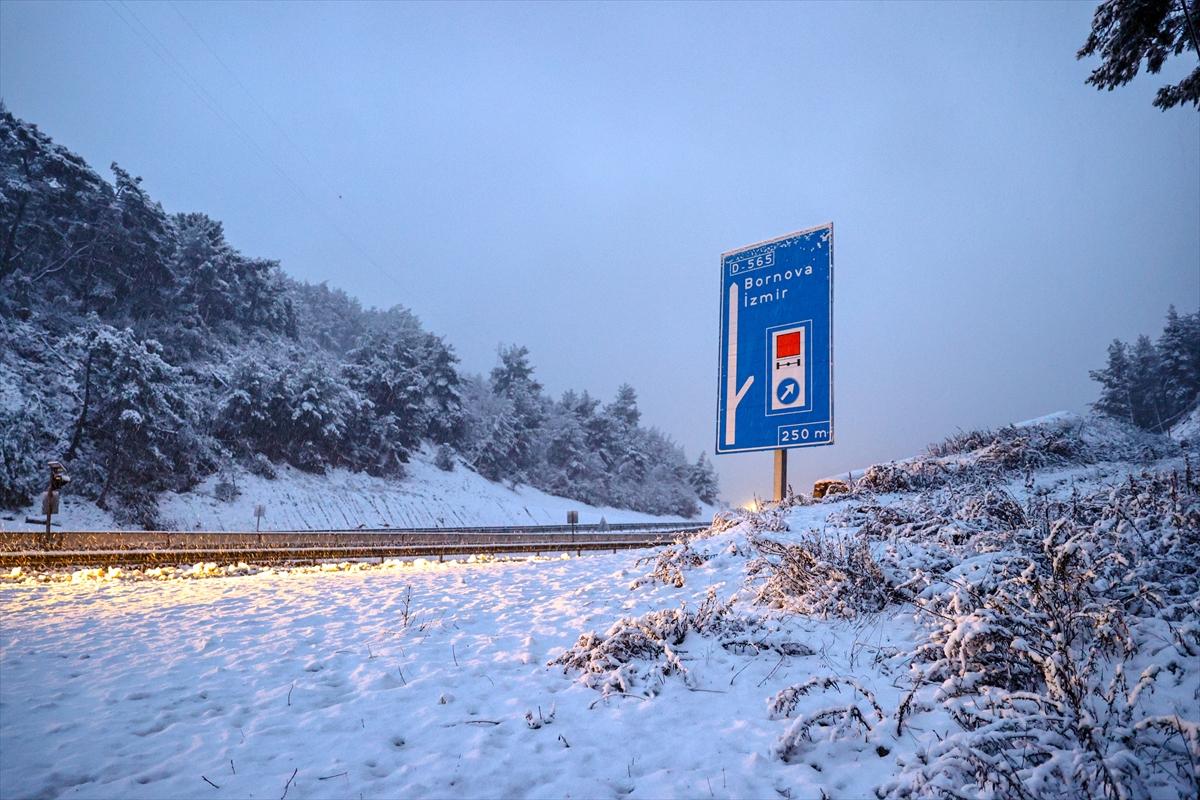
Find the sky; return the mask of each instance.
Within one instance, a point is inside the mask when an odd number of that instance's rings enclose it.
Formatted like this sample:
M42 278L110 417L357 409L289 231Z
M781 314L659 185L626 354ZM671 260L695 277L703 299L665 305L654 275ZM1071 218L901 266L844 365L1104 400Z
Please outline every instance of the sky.
M295 278L342 288L368 306L405 305L454 346L466 371L488 372L501 342L528 346L539 380L555 395L573 387L610 400L622 382L636 387L644 423L669 432L693 460L703 450L715 462L725 499L736 505L771 493L771 454L715 455L721 252L833 221L835 444L791 452L789 477L796 491L810 491L813 479L912 454L960 429L1002 425L1064 409L1084 413L1099 394L1087 371L1103 367L1107 343L1160 332L1168 305L1188 313L1200 306L1200 115L1191 107L1162 112L1150 105L1156 89L1196 66L1191 52L1111 93L1084 84L1097 61L1074 58L1089 32L1093 3L488 4L127 2L37 3L0 1L0 94L9 109L104 171L114 161L135 175L168 212L202 211L224 222L229 241L248 255L275 258Z

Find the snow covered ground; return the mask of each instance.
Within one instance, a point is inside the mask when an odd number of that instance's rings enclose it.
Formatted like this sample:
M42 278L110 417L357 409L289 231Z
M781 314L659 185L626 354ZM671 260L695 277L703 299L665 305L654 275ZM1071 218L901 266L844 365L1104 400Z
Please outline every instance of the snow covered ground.
M668 681L656 698L601 696L548 662L588 629L605 629L617 618L698 600L711 585L728 594L735 558L712 562L683 589L660 586L630 592L637 552L540 562L430 565L351 572L278 572L218 580L147 582L102 580L5 587L0 722L0 795L7 797L280 797L292 771L299 769L287 797L512 797L697 796L763 797L792 786L796 798L823 784L836 796L860 796L895 767L865 742L812 755L822 772L783 763L770 754L783 725L766 719L765 698L789 683L821 670L857 675L880 648L907 643L914 633L911 615L856 624L800 623L796 637L824 655L790 659L741 657L698 639L686 655L691 682ZM553 713L553 723L534 730L525 722L526 710L537 720ZM404 605L410 586L409 624L404 626Z
M7 576L0 584L0 797L791 797L944 796L949 788L973 796L1011 796L1002 783L972 787L981 753L1004 764L998 732L1031 740L1011 771L1032 796L1101 796L1103 785L1079 783L1097 760L1062 727L1073 712L1028 670L1055 619L1004 640L1004 609L980 598L1017 597L1029 574L1005 566L1037 555L1020 549L1037 510L1112 497L1144 543L1195 540L1200 510L1181 450L1130 435L1114 444L1111 429L1064 418L969 450L867 471L854 495L786 506L719 522L712 534L673 548L564 559L225 569L131 573L98 570ZM1095 725L1126 732L1104 756L1117 772L1138 762L1134 796L1187 797L1193 790L1200 750L1200 599L1195 568L1172 551L1167 578L1125 577L1097 563L1076 582L1047 571L1041 591L1060 591L1064 609L1083 596L1108 609L1118 597L1128 610L1120 622L1134 647L1124 659L1095 648L1111 701L1099 702ZM984 469L994 478L981 484L937 483L936 469ZM1104 549L1083 530L1054 558ZM1138 579L1159 596L1157 607L1116 590ZM829 548L803 572L781 568L787 557ZM1133 528L1100 514L1099 535L1126 536ZM1026 677L1001 690L995 664ZM1127 549L1129 574L1146 567ZM863 560L858 574L847 569L846 554ZM1109 683L1119 662L1127 687ZM881 491L922 479L926 488Z
M165 528L177 530L236 531L255 530L254 508L258 503L267 506L261 530L307 530L397 527L443 527L565 524L567 510L579 510L581 524L598 523L602 518L611 523L679 519L653 516L624 509L600 508L548 494L528 486L511 487L490 481L461 465L449 473L435 467L433 453L427 449L415 455L408 465L408 476L399 482L339 469L320 475L308 474L283 464L276 467L278 476L271 480L240 470L230 476L212 475L187 493L166 493L158 499ZM54 519L67 530L120 530L112 515L66 491L61 504L61 514ZM31 527L23 521L41 510L33 508L0 517L0 530L24 530ZM219 499L218 483L231 477L238 494L229 500ZM711 519L715 507L704 507L701 518Z

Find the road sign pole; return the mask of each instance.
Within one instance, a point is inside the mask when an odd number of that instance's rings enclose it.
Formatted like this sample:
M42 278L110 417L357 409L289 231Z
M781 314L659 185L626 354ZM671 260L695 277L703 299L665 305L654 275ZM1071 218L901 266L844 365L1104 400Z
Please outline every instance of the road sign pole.
M49 479L47 492L43 506L43 510L45 514L46 538L47 546L49 546L52 532L51 525L56 472L53 466L49 466Z
M774 500L777 502L782 501L787 495L787 449L777 449L774 453Z

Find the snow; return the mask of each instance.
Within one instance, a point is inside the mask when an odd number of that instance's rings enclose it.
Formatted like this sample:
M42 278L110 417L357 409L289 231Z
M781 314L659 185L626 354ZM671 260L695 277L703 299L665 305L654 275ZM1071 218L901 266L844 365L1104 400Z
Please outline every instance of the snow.
M1021 428L1034 427L1051 423L1074 422L1078 422L1082 419L1079 415L1069 411L1063 410L1020 422L1014 423L1012 427Z
M1174 425L1168 434L1174 439L1178 441L1187 441L1196 442L1200 441L1200 402L1196 407L1182 420Z
M617 617L699 600L710 585L731 592L729 563L711 561L683 590L660 586L629 591L637 552L562 560L392 567L350 572L264 572L246 577L153 583L108 579L3 587L0 792L4 797L280 797L293 770L298 770L287 797L512 796L687 796L762 797L791 786L794 797L812 796L820 785L841 796L860 796L896 766L863 742L814 748L801 769L772 756L776 737L788 723L768 720L765 701L780 688L819 670L873 678L864 668L876 650L902 642L914 627L911 620L876 620L860 625L802 622L793 634L824 654L787 662L733 655L701 641L685 655L693 686L670 681L656 698L602 697L548 662L589 628L605 629ZM548 716L553 708L553 723L532 730L523 715ZM873 687L887 703L899 701L885 684ZM410 620L403 625L404 598L411 585Z
M898 718L923 663L912 655L932 630L913 602L891 603L881 612L824 618L757 605L746 565L756 535L794 543L812 531L845 531L859 496L740 517L688 545L700 556L683 568L684 584L641 580L655 567L637 561L664 549L552 559L477 559L439 564L426 561L269 568L200 566L184 570L15 573L0 579L0 797L288 797L869 797L880 788L914 785L913 775L964 742L956 719L980 673L921 685L900 722ZM738 614L758 620L757 646L732 647L695 628L667 646L660 673L640 661L624 694L603 688L606 678L556 664L584 635L648 623L673 609L701 607L710 593ZM1196 668L1179 624L1147 616L1130 629L1143 646L1124 667L1143 723L1169 718L1194 726L1198 718ZM1178 466L1182 459L1175 454L1155 464L1060 465L1003 484L1015 499L1069 498L1092 488L1123 485L1141 469ZM923 597L992 579L1007 555L997 550L959 558L923 590ZM929 563L938 542L970 523L959 519L938 535L903 545L900 563ZM946 654L988 627L964 616L944 631ZM903 511L896 495L877 495L871 502Z
M433 464L434 454L429 448L414 455L407 466L408 476L399 482L337 468L319 476L279 464L273 480L241 470L213 475L186 493L166 492L158 500L166 528L178 530L236 531L255 530L254 508L258 503L267 506L261 530L308 530L398 527L445 527L565 524L567 510L578 510L580 524L636 522L651 520L672 521L679 517L656 517L628 510L593 506L549 494L525 485L513 488L487 480L459 463L453 472L442 471ZM62 496L61 513L53 519L67 530L120 530L111 515L85 500L71 495L68 489ZM41 507L33 507L0 520L0 530L25 530L25 517L38 515ZM239 494L231 500L218 500L217 484L231 476ZM702 513L710 519L716 508L704 506Z

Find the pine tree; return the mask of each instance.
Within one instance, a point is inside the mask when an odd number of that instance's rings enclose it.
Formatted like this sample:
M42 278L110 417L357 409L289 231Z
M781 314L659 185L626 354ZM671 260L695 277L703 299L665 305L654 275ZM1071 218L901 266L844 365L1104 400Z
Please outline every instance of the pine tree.
M568 390L552 408L544 426L545 446L544 450L545 466L536 476L536 485L548 492L577 499L590 504L601 505L609 502L608 482L603 462L597 453L589 448L588 433L585 426L597 405L585 394L581 397Z
M15 118L0 101L0 220L0 282L19 268L29 276L61 270L86 242L86 223L95 215L95 202L108 188L101 177L78 156L55 144L34 125Z
M156 507L151 492L189 487L212 462L211 449L195 431L196 414L190 403L190 392L179 369L162 360L160 344L153 340L139 341L130 329L118 330L106 325L98 325L77 335L86 356L79 369L86 372L87 398L76 424L76 438L82 440L77 451L92 455L84 467L82 488L90 492L102 509L113 494L120 495L138 522L150 527L155 523Z
M532 378L533 369L528 360L528 348L513 346L499 348L498 353L501 364L492 370L490 380L492 393L508 401L510 418L505 421L505 427L512 433L508 440L508 451L501 459L501 470L509 480L520 483L528 481L538 462L540 438L539 431L547 415L548 402L542 393L542 385Z
M1141 335L1131 348L1116 339L1109 347L1108 363L1105 369L1091 372L1090 377L1102 384L1101 397L1093 406L1096 411L1158 433L1164 433L1194 407L1200 394L1200 312L1179 316L1172 306L1168 312L1166 325L1157 342L1152 343L1148 336Z
M199 213L176 214L171 220L174 230L174 240L170 268L173 275L172 318L175 323L217 329L224 323L235 323L239 326L277 331L285 327L286 309L283 303L285 288L277 261L246 258L226 241L221 223Z
M1191 410L1200 394L1200 311L1187 315L1179 316L1172 305L1168 311L1166 326L1156 345L1162 372L1162 383L1170 423L1175 422Z
M1177 57L1189 49L1200 54L1200 19L1197 15L1197 2L1188 0L1106 0L1095 10L1091 33L1077 55L1079 59L1099 54L1103 62L1090 75L1086 82L1100 89L1112 90L1131 81L1138 73L1144 61L1148 73L1158 74L1169 57ZM1176 84L1164 86L1158 90L1153 104L1164 110L1187 102L1200 107L1200 66Z
M1130 351L1129 356L1130 371L1129 378L1132 417L1137 426L1159 433L1166 432L1166 421L1170 418L1163 391L1162 370L1158 352L1147 335L1140 335Z
M175 280L168 263L173 246L173 227L159 204L151 199L141 185L142 179L133 177L114 162L111 166L115 179L115 191L104 221L110 232L104 257L106 279L112 287L114 304L119 311L130 319L164 316L168 300L174 289Z
M711 505L717 501L718 487L716 475L712 465L706 458L706 454L702 451L699 456L696 463L690 471L689 482L701 502Z
M1128 358L1127 345L1115 339L1108 347L1108 362L1105 369L1089 371L1091 379L1100 382L1102 387L1100 399L1091 405L1095 410L1105 415L1134 424L1131 391L1131 369Z
M479 375L466 377L462 382L462 395L466 411L465 430L461 447L468 462L477 473L492 481L500 481L510 477L512 473L510 455L515 446L517 433L514 427L515 415L511 401L493 391L491 384Z
M613 402L605 408L605 413L625 426L632 428L638 426L640 419L640 412L637 406L637 394L633 387L628 384L623 384L619 387L617 395Z

